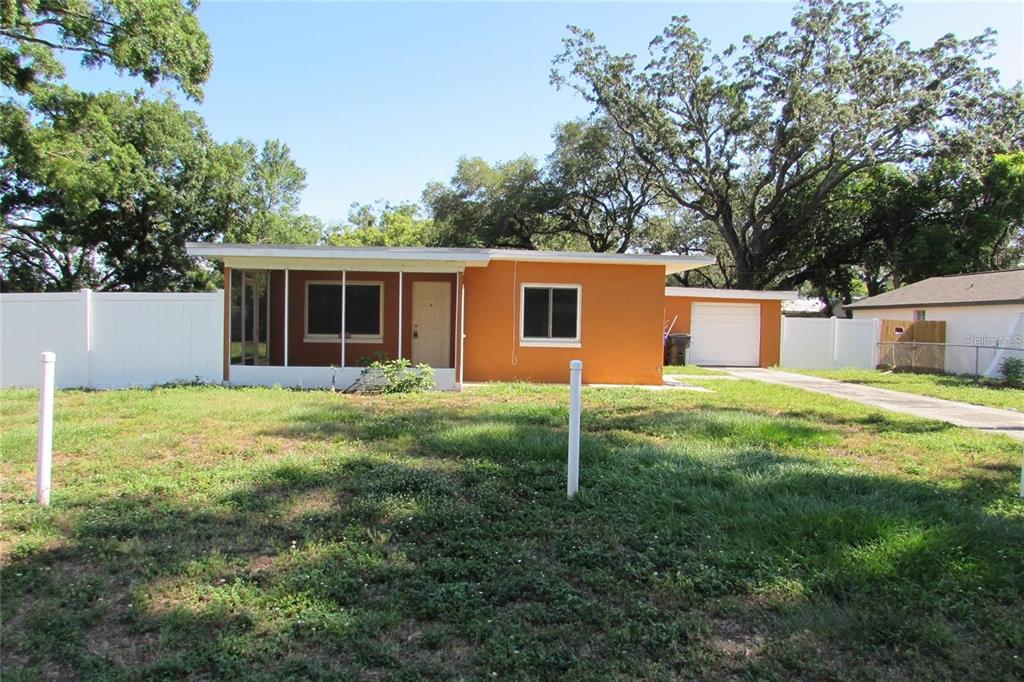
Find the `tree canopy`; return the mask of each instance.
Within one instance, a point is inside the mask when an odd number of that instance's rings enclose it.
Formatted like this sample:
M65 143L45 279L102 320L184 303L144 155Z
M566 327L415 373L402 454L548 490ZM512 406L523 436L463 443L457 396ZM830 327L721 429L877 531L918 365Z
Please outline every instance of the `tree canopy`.
M14 107L0 108L0 124L7 147L0 157L0 210L4 223L2 272L6 287L24 290L66 290L84 287L146 291L204 289L215 283L217 275L193 262L184 252L185 241L215 240L227 236L234 241L318 241L320 233L319 223L296 213L298 197L305 179L282 143L269 141L258 155L252 142L216 143L210 136L201 117L169 100L152 100L137 94L114 93L88 94L59 87L36 99L38 120L31 125Z
M152 86L165 79L174 82L192 99L202 99L202 86L209 76L212 64L211 46L195 15L199 0L21 0L4 0L0 5L0 84L22 94L30 94L38 84L55 81L65 74L59 55L80 55L82 65L93 68L108 65L121 72L140 77Z
M573 87L595 105L596 112L613 122L668 199L713 227L726 247L735 286L757 288L774 284L782 274L774 267L775 245L807 230L836 190L852 176L886 163L903 164L929 156L941 142L953 144L959 131L985 115L986 101L1010 100L1008 111L1019 112L1020 92L1001 92L994 73L980 63L992 44L991 31L963 41L949 34L921 50L896 40L888 33L900 10L893 5L811 0L797 7L790 30L758 38L746 37L741 45L717 53L679 16L650 45L650 60L641 67L634 55L616 55L598 43L593 33L573 26L551 76L555 85ZM1006 126L989 116L986 123L993 134ZM785 220L776 219L785 206Z

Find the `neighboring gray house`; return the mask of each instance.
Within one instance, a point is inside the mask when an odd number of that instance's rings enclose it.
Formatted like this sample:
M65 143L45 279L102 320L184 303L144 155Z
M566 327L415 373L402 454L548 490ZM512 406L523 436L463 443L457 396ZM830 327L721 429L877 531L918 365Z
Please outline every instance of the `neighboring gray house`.
M989 352L983 357L981 372L988 374L985 366L994 366L1005 356L1024 357L1024 269L934 277L844 306L857 319L874 318L894 320L938 320L946 322L946 343L994 347L1011 349L1005 352ZM947 350L947 371L958 373L973 371L974 349L951 349Z

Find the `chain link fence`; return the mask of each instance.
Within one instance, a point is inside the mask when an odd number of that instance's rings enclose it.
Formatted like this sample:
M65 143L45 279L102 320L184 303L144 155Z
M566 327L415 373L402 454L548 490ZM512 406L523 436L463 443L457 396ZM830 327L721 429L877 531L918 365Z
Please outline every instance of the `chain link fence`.
M958 344L930 342L878 342L878 366L887 370L979 376L997 377L1001 375L1000 367L1006 358L1019 358L1024 361L1024 345L992 345Z

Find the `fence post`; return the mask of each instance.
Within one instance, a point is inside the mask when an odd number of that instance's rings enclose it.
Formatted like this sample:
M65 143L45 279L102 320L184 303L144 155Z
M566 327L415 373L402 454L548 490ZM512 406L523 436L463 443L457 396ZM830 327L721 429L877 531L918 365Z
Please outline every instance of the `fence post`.
M79 290L83 308L84 326L84 338L86 369L86 386L94 389L93 356L93 293L91 289L84 288Z
M832 315L831 320L831 367L836 368L838 342L838 318Z
M582 361L573 359L570 363L570 391L568 457L567 492L567 497L572 498L578 489L579 471L580 416L581 408L581 385Z
M880 365L882 356L881 323L881 319L876 317L877 318L872 318L873 324L873 336L872 369L877 369Z
M37 461L37 483L36 487L37 501L40 505L49 506L51 483L52 449L52 427L54 394L55 352L42 352L42 379L40 390Z

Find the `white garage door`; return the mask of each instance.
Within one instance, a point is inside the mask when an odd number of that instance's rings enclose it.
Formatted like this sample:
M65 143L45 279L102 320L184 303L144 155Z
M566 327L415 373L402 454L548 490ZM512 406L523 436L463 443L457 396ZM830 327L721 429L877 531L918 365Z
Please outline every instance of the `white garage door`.
M692 303L691 316L691 348L688 360L692 365L758 366L760 341L760 306L756 304L710 303Z

